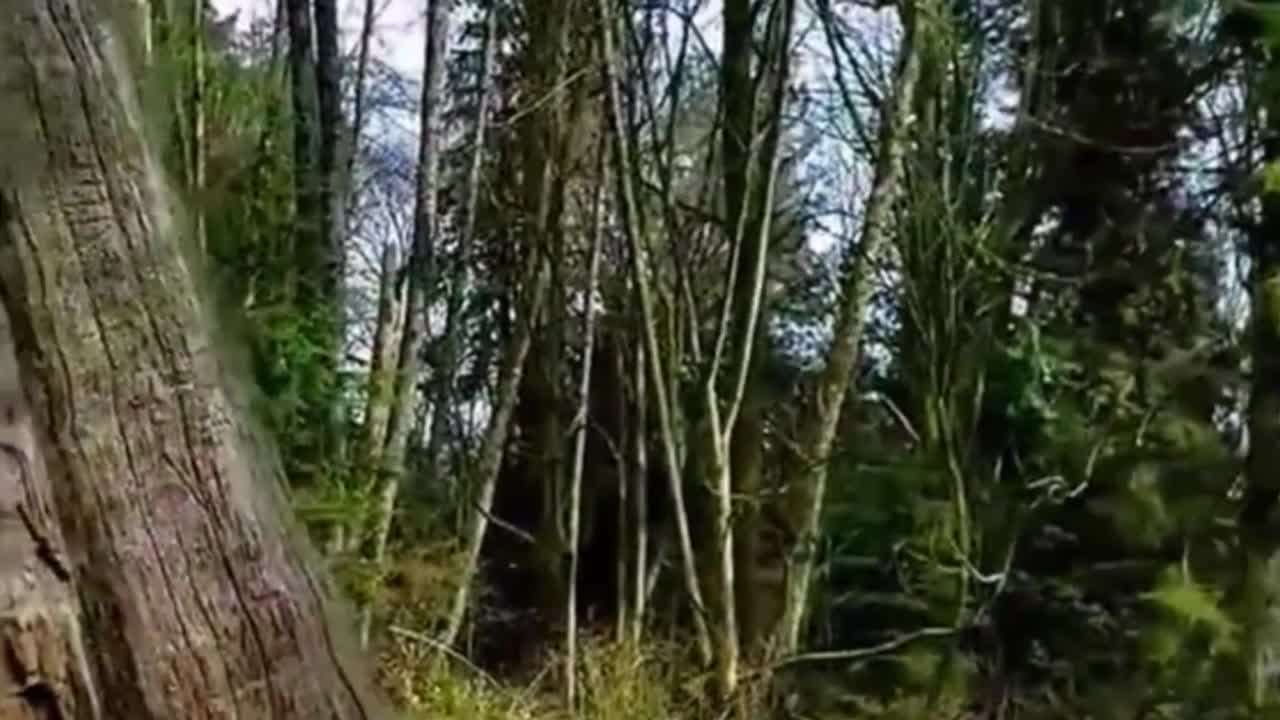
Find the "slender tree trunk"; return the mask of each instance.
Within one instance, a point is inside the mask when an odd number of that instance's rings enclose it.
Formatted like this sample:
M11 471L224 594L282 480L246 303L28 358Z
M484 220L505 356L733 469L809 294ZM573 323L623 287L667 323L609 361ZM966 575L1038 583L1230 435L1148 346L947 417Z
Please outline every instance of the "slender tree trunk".
M192 204L190 208L193 220L193 231L196 245L202 256L207 253L206 202L205 194L207 155L205 90L206 82L206 29L205 24L206 0L193 0L191 24L192 31L191 44L192 50L190 100L190 181L189 194Z
M395 385L395 376L404 327L404 309L403 294L396 281L399 267L395 243L388 243L384 248L381 262L379 282L379 299L370 365L364 418L356 443L355 465L357 476L364 479L369 486L375 485L383 473L382 450L385 444ZM335 525L329 549L331 555L349 550L353 540L358 542L359 524L340 522ZM361 643L368 644L367 624L361 631Z
M576 679L577 657L577 591L582 490L591 395L590 390L595 343L595 296L597 291L603 232L603 193L607 180L602 159L597 175L597 186L593 212L593 222L587 283L585 288L584 313L582 330L584 341L579 395L580 399L579 416L575 429L574 463L570 480L568 537L570 569L568 574L566 608L566 702L571 711L575 709L577 690Z
M149 69L152 63L154 44L154 37L152 0L133 0L137 17L137 26L139 34L138 45L141 62L141 67Z
M723 185L727 243L737 249L737 269L730 283L732 304L725 309L732 314L733 337L737 343L764 322L761 299L757 295L762 289L755 277L756 269L764 266L769 238L762 233L766 214L772 212L761 192L769 182L778 146L776 125L782 122L781 117L758 118L758 87L766 87L765 78L784 78L789 60L788 37L779 37L772 26L768 42L776 56L773 62L763 63L757 79L752 72L755 42L754 13L748 0L730 0L723 5L724 27L721 73L721 103L725 115L722 142ZM762 334L756 334L745 368L747 382L742 391L741 410L735 427L722 429L729 437L726 460L733 495L741 499L736 513L731 502L721 501L721 510L739 518L727 532L733 544L724 549L731 556L723 561L733 566L734 585L721 587L719 591L733 595L734 630L749 649L755 645L758 633L755 618L757 507L760 493L764 435L764 408L756 398L760 388L758 367L766 347ZM762 134L772 142L758 142L762 123L772 123L770 130ZM783 6L781 2L774 11L774 25ZM728 582L728 575L722 576L721 586Z
M552 4L529 0L526 8L531 40L523 59L523 72L533 95L547 99L524 124L526 144L519 151L525 162L519 188L531 243L522 248L525 259L513 273L514 322L502 354L498 385L476 465L476 489L464 534L464 570L453 600L442 640L451 646L457 639L466 617L472 585L479 571L480 558L510 430L526 374L538 370L530 352L539 337L541 317L550 292L552 270L546 258L556 250L564 189L564 149L569 126L564 119L569 104L565 82L566 68L565 55L570 44L568 13L573 3ZM535 589L541 608L560 609L560 602L548 606L543 600L560 597L560 583L548 586L540 584ZM557 433L550 438L557 448L564 438ZM537 540L547 538L544 531Z
M642 436L630 426L632 406L628 403L629 363L630 357L626 344L621 344L615 336L612 340L609 356L614 362L614 369L620 400L616 405L616 431L614 435L617 440L613 447L618 495L614 522L616 526L615 561L615 600L614 635L615 643L622 644L627 640L631 626L632 595L628 592L631 573L630 563L632 558L631 537L633 530L631 520L631 474L634 468L629 465L631 443L640 441ZM600 147L603 158L606 145Z
M314 394L304 406L305 421L318 442L312 462L322 468L341 467L348 463L347 434L343 432L344 408L340 385L340 374L344 348L345 312L345 223L346 193L345 164L341 159L344 136L337 0L313 0L314 23L316 43L315 82L318 134L315 159L315 177L312 184L315 194L314 216L308 220L313 226L311 260L305 267L316 287L315 303L301 307L311 311L314 341L320 349L314 368L316 375L309 390Z
M733 318L735 338L745 338L750 324L766 328L765 298L756 299L753 272L766 259L759 256L768 251L770 219L775 210L771 199L781 136L782 110L790 68L792 8L785 2L778 2L770 18L766 45L770 56L753 79L751 72L753 25L747 3L737 2L724 5L726 28L721 90L726 117L722 135L726 220L735 236L729 239L742 245L741 260L734 283ZM739 415L728 446L734 494L739 499L733 531L736 572L735 593L739 633L746 652L762 652L767 620L762 614L767 604L759 602L764 587L758 571L760 523L763 483L765 410L761 366L768 351L767 335L756 331L747 365ZM757 117L760 89L768 89L770 102L763 117Z
M340 176L343 186L334 190L339 194L343 204L340 210L341 229L345 236L347 219L351 208L356 205L358 199L356 190L358 183L355 177L355 165L360 152L360 142L364 127L366 94L368 69L376 7L375 0L365 0L362 16L362 23L358 46L356 71L354 81L352 122L345 155L345 167Z
M366 552L375 566L380 568L383 562L401 484L406 471L405 460L411 430L418 415L417 391L423 355L429 332L427 319L434 276L435 245L438 239L439 218L437 209L439 165L442 123L444 66L447 58L450 9L450 0L430 0L425 55L414 224L405 312L405 325L398 356L398 366L387 424L386 441L375 476L373 513L361 533ZM361 641L367 643L372 621L372 608L365 608L361 621Z
M736 695L741 648L738 627L734 508L734 471L731 454L743 409L748 407L749 383L760 342L758 331L761 319L770 242L773 203L789 66L789 41L795 2L780 0L770 13L770 40L778 62L767 125L759 153L754 150L754 86L767 83L755 83L729 67L749 62L750 52L737 46L752 44L751 9L738 1L725 3L725 89L726 134L738 139L726 142L724 165L744 171L741 177L726 174L727 240L731 255L710 367L704 382L705 426L698 429L702 449L691 467L698 469L696 477L707 479L714 490L713 532L709 555L716 560L713 588L717 607L711 617L715 647L715 682L720 697L726 701ZM747 116L739 128L730 127L729 112ZM750 175L756 165L758 185L753 186Z
M638 646L643 637L644 624L647 608L646 574L648 567L648 526L649 522L648 501L648 397L645 378L645 358L643 348L638 346L635 351L632 366L635 391L635 406L632 432L634 459L630 474L633 487L631 493L634 512L634 557L632 567L632 593L630 624L630 639Z
M323 255L326 294L337 307L341 307L345 262L345 197L347 184L344 171L346 166L341 160L343 128L341 72L337 0L314 0L314 12L317 50L315 70L319 128L318 169L320 187L318 227L318 249ZM330 349L335 361L341 351L342 322L339 311L335 315L336 327L332 329L338 345Z
M801 427L799 442L800 457L791 464L792 477L788 478L788 511L796 537L789 552L783 615L776 646L784 655L797 651L808 603L815 551L821 527L829 460L844 403L856 371L869 299L872 291L875 265L891 231L892 208L900 193L904 153L910 130L911 102L920 72L917 34L912 27L912 17L923 0L903 3L905 33L899 55L892 92L881 120L879 151L875 176L866 203L861 233L856 249L856 255L844 279L832 345L817 391L817 409Z
M736 437L735 428L725 427L719 418L721 381L718 375L729 325L735 342L759 321L759 304L753 302L762 286L754 277L757 266L763 267L766 239L758 234L759 208L753 208L751 167L757 155L756 132L757 96L751 68L755 51L754 14L751 0L725 0L722 10L723 24L720 95L724 118L722 134L723 198L725 213L725 239L733 257L722 310L733 319L721 326L707 383L707 410L711 424L706 441L710 446L698 453L711 460L714 512L709 548L718 565L709 588L718 610L712 616L713 635L717 646L717 678L721 693L728 698L736 684L739 647L733 517L734 476L741 468L731 467L730 448L738 445L740 458L742 439L749 443L753 438ZM730 364L730 373L737 369Z
M384 249L379 280L379 300L364 419L356 445L355 467L358 474L366 478L366 484L373 485L381 471L382 451L385 446L390 413L395 391L395 370L398 366L400 346L403 340L403 303L396 279L398 264L395 246L389 243ZM341 192L346 205L341 213L344 224L348 208L356 204L354 171L364 122L366 85L375 11L375 0L367 0L364 5L355 79L353 119L349 137L345 171L341 174L346 185ZM341 552L349 542L348 532L353 528L341 523L335 529L331 550ZM361 645L368 645L368 632L366 623L361 629Z
M402 337L404 316L403 307L403 295L396 281L399 265L396 244L388 242L383 249L379 279L379 299L370 365L369 385L365 418L358 443L359 467L378 473L382 449L385 443L392 396L395 389L395 374Z
M541 497L538 507L540 512L533 531L536 541L533 565L535 570L533 608L548 622L553 622L563 608L563 591L566 568L564 561L567 548L567 491L568 469L566 462L571 431L564 427L563 407L568 403L561 379L561 370L566 361L567 289L561 283L551 283L548 289L547 305L536 334L522 388L522 423L529 437L528 452L523 454L527 474L537 484ZM544 251L552 273L558 275L566 265L563 233L548 226ZM547 162L543 152L527 153L527 173L537 173L539 165ZM563 179L549 175L549 193L553 199L563 192Z
M332 172L333 135L332 60L336 18L330 16L330 3L307 0L286 0L286 15L289 32L289 64L292 104L294 210L291 291L294 311L305 320L304 338L316 349L312 360L293 367L291 377L307 400L296 405L296 420L309 428L307 433L293 443L289 453L291 480L302 486L319 482L341 460L343 438L336 419L341 407L338 379L342 342L341 256L333 241L331 199L328 187Z
M487 529L512 418L518 398L523 369L531 347L536 319L540 313L550 276L549 270L535 248L530 254L529 270L533 277L526 294L527 316L516 323L515 334L504 352L493 408L476 463L479 484L464 535L464 571L455 592L445 630L441 638L443 645L454 646L461 631L468 607L471 587L479 568L480 554Z
M463 210L463 223L457 249L457 258L451 273L444 342L440 371L441 377L435 393L435 406L429 440L428 462L434 470L445 465L444 442L454 408L454 390L461 360L464 324L462 316L466 294L470 285L471 249L474 239L485 150L489 109L491 98L490 86L496 45L494 37L497 12L491 7L486 10L476 114L466 180L466 197Z
M366 0L364 4L360 37L358 46L353 105L353 119L349 141L349 151L346 156L347 169L345 174L349 182L353 175L353 169L358 153L360 136L363 130L368 69L376 7L375 0Z
M409 269L405 327L398 360L399 365L376 495L378 499L374 515L364 534L375 563L381 562L402 477L410 432L417 408L416 400L423 353L428 337L427 319L432 287L435 280L435 255L439 224L437 203L439 192L438 179L440 162L444 77L450 16L450 0L430 0L425 55L413 241Z
M315 225L319 198L317 193L319 112L315 83L315 66L312 48L312 17L310 0L285 0L289 43L288 62L291 87L295 219L294 253L301 258L309 258L318 244ZM315 292L299 292L300 299L313 300ZM316 268L301 263L300 272L313 273Z
M667 475L680 550L685 588L693 606L693 618L700 656L709 663L713 657L710 637L706 622L706 610L698 574L684 495L682 465L678 455L671 409L671 400L666 381L663 358L658 336L656 303L651 285L652 262L639 228L639 214L633 189L631 155L625 123L625 114L615 61L614 22L609 0L596 0L606 96L606 113L611 131L616 169L614 173L623 219L622 226L630 250L631 270L640 302L643 343L656 402L657 420L662 439L664 469Z
M5 147L41 147L39 162L16 164L12 155L0 159L0 292L14 327L22 387L37 438L8 437L0 471L0 532L14 533L14 511L27 515L30 539L0 543L0 555L35 551L44 560L38 578L52 593L22 615L2 615L8 664L0 677L40 691L3 693L7 717L170 719L195 717L364 718L380 716L366 698L362 680L338 660L338 641L326 621L323 593L301 557L302 539L285 530L283 500L223 383L223 373L183 255L162 176L146 148L121 49L99 22L97 2L12 2L0 10L0 69L17 122L5 123ZM10 426L27 420L1 412Z

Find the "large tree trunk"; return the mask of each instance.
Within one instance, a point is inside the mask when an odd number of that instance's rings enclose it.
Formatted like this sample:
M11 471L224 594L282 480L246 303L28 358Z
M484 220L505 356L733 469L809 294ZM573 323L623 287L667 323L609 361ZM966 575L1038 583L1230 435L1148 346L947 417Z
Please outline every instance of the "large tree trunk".
M255 452L226 390L180 246L160 175L146 149L119 48L94 15L96 4L52 0L9 3L0 14L0 71L6 93L5 146L34 148L32 154L0 160L0 290L14 326L22 391L31 409L33 437L12 434L13 424L24 422L17 402L10 402L0 477L0 533L6 533L0 565L5 592L11 592L17 565L33 568L21 612L0 615L7 660L0 681L20 688L3 688L4 718L70 718L365 718L375 715L355 674L341 664L318 584L300 558L301 541L287 533L264 453ZM15 513L30 535L18 534Z

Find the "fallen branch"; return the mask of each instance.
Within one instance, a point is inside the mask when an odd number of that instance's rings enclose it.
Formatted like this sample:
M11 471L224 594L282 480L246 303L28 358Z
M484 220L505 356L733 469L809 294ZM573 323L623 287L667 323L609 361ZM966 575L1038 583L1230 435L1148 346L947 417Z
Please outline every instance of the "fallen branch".
M482 504L473 499L470 504L472 509L483 517L496 527L505 531L513 535L520 540L527 544L536 546L538 542L536 538L526 531L506 521L485 509Z
M853 661L861 660L893 652L917 641L929 638L937 638L954 636L960 631L956 628L948 627L934 627L919 630L869 647L839 650L811 652L792 655L776 661L770 668L775 670L800 663Z
M387 628L390 634L406 639L424 643L440 651L464 666L495 688L501 687L500 683L491 675L473 663L464 655L446 644L427 635L394 625Z

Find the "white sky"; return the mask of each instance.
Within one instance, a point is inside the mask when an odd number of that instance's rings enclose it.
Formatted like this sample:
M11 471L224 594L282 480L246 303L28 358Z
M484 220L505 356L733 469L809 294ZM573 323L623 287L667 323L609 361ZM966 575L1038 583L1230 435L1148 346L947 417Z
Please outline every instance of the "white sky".
M420 0L377 0L373 53L380 59L412 77L420 75L423 63L424 47L424 2ZM239 11L239 24L242 29L255 19L269 18L275 13L276 0L212 0L211 4L221 17ZM350 52L354 50L364 4L363 0L339 0L340 24L345 48Z
M376 0L372 53L411 80L420 79L424 60L425 21L425 0ZM827 139L825 151L813 153L805 164L837 162L846 169L835 176L825 180L847 188L835 194L849 198L852 206L842 209L853 217L858 216L865 174L870 170L864 158L856 157L847 146ZM830 66L822 34L817 32L808 12L801 12L797 28L801 32L795 79L807 85L830 86ZM897 18L890 10L881 12L852 10L850 17L875 45L889 44L878 51L891 58ZM279 0L211 0L213 8L222 18L238 11L239 28L247 28L253 21L271 19ZM344 53L354 54L362 19L364 0L339 0L340 25ZM378 118L371 118L370 137L390 137L407 131L406 146L412 147L417 130L417 115L412 111L381 118L390 122L384 128ZM720 44L720 0L704 0L694 21L704 42L715 52ZM824 252L855 232L855 223L843 228L820 227L812 229L807 240L812 249ZM679 37L678 20L672 15L672 37ZM541 0L545 2L558 2L562 0Z

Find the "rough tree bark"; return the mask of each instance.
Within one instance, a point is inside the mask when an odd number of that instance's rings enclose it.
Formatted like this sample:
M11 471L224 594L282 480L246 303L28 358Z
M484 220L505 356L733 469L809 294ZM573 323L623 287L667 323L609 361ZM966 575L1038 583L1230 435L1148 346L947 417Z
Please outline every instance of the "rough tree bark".
M0 459L0 649L7 661L0 665L0 718L75 717L69 713L80 711L87 717L101 717L101 709L86 654L74 585L70 584L63 536L52 513L53 499L44 458L19 378L9 317L0 306Z
M6 4L0 14L0 81L7 113L3 141L35 149L28 157L0 159L0 291L14 327L22 388L36 437L11 434L22 410L3 414L8 430L0 463L0 530L16 541L3 543L3 592L25 595L21 608L2 610L3 681L4 718L365 718L377 716L358 676L339 659L337 639L327 622L322 590L301 557L303 545L286 530L275 484L231 400L171 217L168 194L144 140L117 38L101 25L96 3L31 0ZM29 536L16 534L15 512ZM15 562L31 570L14 574Z

